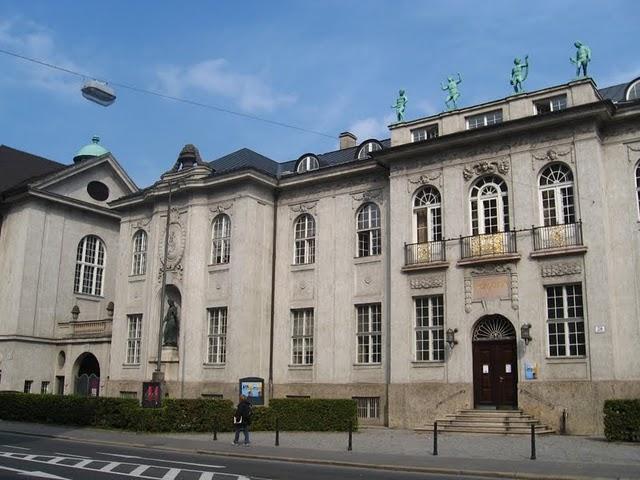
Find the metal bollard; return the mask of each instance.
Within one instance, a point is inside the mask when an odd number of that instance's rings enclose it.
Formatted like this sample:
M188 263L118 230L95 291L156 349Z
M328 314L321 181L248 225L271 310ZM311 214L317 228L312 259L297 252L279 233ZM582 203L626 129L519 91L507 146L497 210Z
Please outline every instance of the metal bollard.
M213 441L217 441L217 423L215 418L214 417L213 424Z
M561 418L560 431L561 434L564 435L566 434L567 418L567 410L565 409L563 409Z
M438 455L438 447L437 432L438 434L437 425L437 421L434 421L433 438L433 455L436 456Z
M535 460L536 458L536 454L535 435L535 426L531 424L531 460Z
M276 417L275 422L275 446L279 446L279 419L280 418Z
M348 451L352 451L352 433L353 425L351 419L349 422L348 448L347 449Z

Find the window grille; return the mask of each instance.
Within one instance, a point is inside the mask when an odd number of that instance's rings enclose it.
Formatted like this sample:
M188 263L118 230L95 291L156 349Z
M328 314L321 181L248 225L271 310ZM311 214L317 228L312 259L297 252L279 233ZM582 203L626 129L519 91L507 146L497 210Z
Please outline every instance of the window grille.
M93 295L102 295L103 285L103 273L105 265L105 249L103 243L97 236L90 235L83 238L78 245L77 252L76 266L74 284L74 292L77 293Z
M226 364L226 345L227 323L227 307L208 308L208 338L207 363L214 364Z
M357 363L362 364L374 364L381 363L382 357L382 340L381 304L370 304L368 305L357 305Z
M379 418L380 410L380 397L352 397L356 400L357 408L357 417L362 419Z
M312 365L314 362L314 313L313 309L297 309L292 311L292 331L291 356L293 365Z
M416 361L444 361L444 304L442 295L417 298L415 300L415 307L416 321L415 325L416 345Z

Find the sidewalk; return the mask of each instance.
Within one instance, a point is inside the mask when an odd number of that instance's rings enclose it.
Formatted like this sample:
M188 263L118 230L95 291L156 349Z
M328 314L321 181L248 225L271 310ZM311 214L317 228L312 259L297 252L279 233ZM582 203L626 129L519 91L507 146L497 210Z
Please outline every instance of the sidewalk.
M248 448L231 445L232 433L219 433L217 442L210 434L150 434L0 421L0 431L95 442L102 442L177 451L283 460L310 463L365 466L373 468L422 472L479 475L508 478L640 478L640 444L611 443L595 438L551 435L536 437L537 460L530 460L530 437L450 433L438 435L438 456L432 456L433 435L404 430L366 428L353 435L353 451L347 452L348 433L280 432L280 447L274 447L275 434L271 432L252 432L252 445Z

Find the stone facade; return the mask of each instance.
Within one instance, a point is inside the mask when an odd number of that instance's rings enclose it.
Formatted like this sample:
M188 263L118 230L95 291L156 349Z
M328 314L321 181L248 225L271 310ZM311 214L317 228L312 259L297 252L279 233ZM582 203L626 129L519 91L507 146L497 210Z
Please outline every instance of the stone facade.
M142 382L150 380L156 367L167 203L171 183L170 246L166 272L167 294L177 300L181 328L177 349L163 348L161 361L170 397L237 396L239 377L264 377L266 397L358 397L365 422L407 428L424 425L459 408L517 406L558 429L564 411L569 434L602 433L602 403L609 397L640 397L640 359L634 354L640 334L640 260L638 195L635 182L640 158L640 106L605 102L589 79L391 126L391 144L357 161L358 149L345 144L353 160L324 165L313 171L293 173L299 165L287 165L272 175L253 167L212 175L206 164L172 169L148 192L128 192L108 205L120 224L95 218L75 225L72 213L62 217L70 231L58 237L71 253L85 229L105 237L110 254L104 297L91 299L51 292L38 283L38 301L7 305L3 347L16 358L28 357L41 364L51 363L74 303L92 319L102 319L107 300L115 299L111 340L88 347L79 342L66 346L68 360L92 350L109 376L104 386L107 395L141 395ZM36 203L16 204L4 218L1 242L16 249L16 255L2 257L3 266L17 273L2 288L3 299L16 294L25 284L36 285L28 258L38 254L44 233L27 231L45 222ZM571 174L571 211L566 220L549 220L549 203L542 204L541 175L551 165ZM379 212L380 250L362 256L362 239L359 213L370 204ZM230 257L221 263L212 256L213 224L222 214L230 221ZM296 258L296 224L306 214L313 218L313 260ZM224 357L210 344L209 309L227 308ZM145 273L132 276L133 238L142 229L148 238ZM496 368L503 369L514 395L495 403L496 387L481 382ZM426 187L439 194L439 210L426 220L413 206ZM505 189L472 209L473 189L490 177ZM418 325L416 315L420 305L441 305L442 324ZM468 131L468 118L502 110L502 124ZM500 356L513 347L513 359L481 361L476 348L484 341L497 345ZM4 355L2 387L18 389L25 371L8 367L8 353ZM535 103L560 96L566 100L565 110L537 116ZM73 275L73 253L65 265L48 265L60 285L68 285ZM130 318L142 316L138 355L132 355ZM561 308L560 327L550 317L549 291L563 296ZM19 351L7 336L28 334L41 340ZM412 142L416 129L438 125L438 138ZM482 338L479 332L489 319L497 319L507 329ZM565 350L554 350L550 328L561 328ZM41 374L42 378L61 375L58 368ZM570 302L582 302L569 319ZM44 255L52 259L60 257L60 248ZM45 312L37 305L56 306L56 311ZM19 214L41 220L24 222ZM428 343L417 342L429 330ZM75 375L67 364L64 376Z

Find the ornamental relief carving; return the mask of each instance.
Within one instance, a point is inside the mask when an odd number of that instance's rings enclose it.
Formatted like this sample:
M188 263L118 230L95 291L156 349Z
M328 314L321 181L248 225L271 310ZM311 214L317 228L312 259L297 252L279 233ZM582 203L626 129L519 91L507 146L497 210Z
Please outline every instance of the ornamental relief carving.
M209 207L209 216L210 220L214 218L218 215L222 213L232 216L232 210L233 202L232 201L228 202L225 202L215 205Z
M414 277L409 280L410 288L413 289L427 289L443 287L444 283L444 276L424 276L422 277Z
M158 281L161 281L163 270L174 272L178 278L182 279L182 266L181 261L184 254L184 250L186 242L186 229L183 224L178 209L172 207L169 217L169 226L168 235L166 235L166 218L164 218L163 226L160 233L159 252L158 251L160 268L158 274ZM167 244L166 266L165 264L165 237Z
M130 227L132 231L143 230L147 233L148 233L148 227L151 221L151 218L140 218L134 220L130 222Z
M482 290L478 292L474 292L474 285L478 289L485 289L489 298L497 294L500 300L505 300L510 301L512 310L519 310L519 281L518 274L515 268L510 265L491 264L472 269L465 277L464 282L465 313L471 313L473 303L480 303L486 311L488 302L483 297ZM508 295L508 298L502 298L502 295Z
M535 170L536 168L534 160L545 162L563 161L567 163L575 163L573 156L573 150L571 146L570 146L565 149L561 150L557 147L553 148L549 148L543 151L531 152L532 160L532 170Z
M383 197L383 189L374 189L355 193L351 193L352 199L354 200L353 205L353 209L358 207L364 202L375 201L380 202Z
M295 213L315 213L315 208L318 202L316 201L312 201L314 202L309 202L291 205L289 205L291 211Z
M578 263L557 263L555 264L550 264L541 266L541 273L542 277L549 277L571 275L578 274L582 274L582 266Z
M468 166L464 168L463 173L464 179L468 181L474 177L486 174L499 173L504 175L508 173L510 168L509 162L506 158L498 161L482 161L477 163L470 167Z
M640 152L640 142L632 142L634 143L630 143L626 144L627 150L628 162L631 163L636 163L640 157L640 155L636 152Z
M426 172L417 177L409 178L407 181L407 192L412 193L418 188L425 185L432 185L437 182L438 187L442 187L442 170L437 170L439 171ZM434 181L439 180L436 182Z

